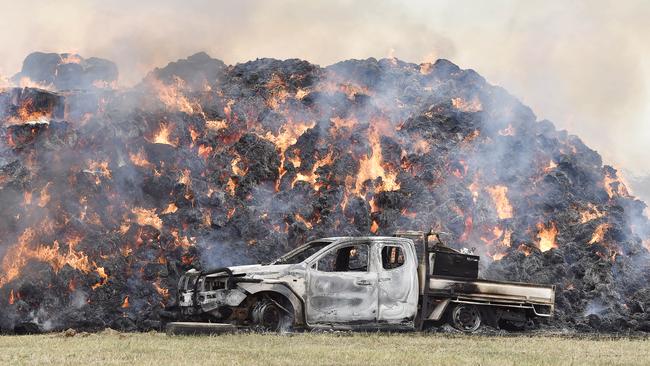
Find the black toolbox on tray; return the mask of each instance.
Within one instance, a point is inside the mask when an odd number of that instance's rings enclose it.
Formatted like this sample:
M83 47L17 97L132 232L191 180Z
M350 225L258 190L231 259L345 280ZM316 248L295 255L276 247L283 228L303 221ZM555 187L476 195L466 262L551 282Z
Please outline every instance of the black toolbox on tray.
M431 250L429 253L430 263L430 275L435 276L453 277L467 279L478 279L479 261L480 257L475 255L465 254L443 248Z

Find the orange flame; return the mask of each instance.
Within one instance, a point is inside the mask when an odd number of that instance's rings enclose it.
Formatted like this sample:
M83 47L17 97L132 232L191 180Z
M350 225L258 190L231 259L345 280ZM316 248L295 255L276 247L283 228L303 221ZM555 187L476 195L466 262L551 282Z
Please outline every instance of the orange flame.
M152 226L161 231L163 223L161 219L157 216L155 212L155 208L153 209L147 209L139 207L135 207L132 211L136 218L136 222L141 226L145 226L147 225Z
M200 106L192 104L182 92L185 86L183 80L175 76L173 85L167 85L160 81L154 78L147 78L147 82L156 93L159 100L170 110L177 110L189 114L193 114L197 108L200 112Z
M289 122L281 127L277 136L270 132L267 132L264 136L264 138L272 142L276 146L279 151L279 155L281 159L279 170L279 178L283 177L284 171L285 152L288 148L296 143L299 137L307 130L315 126L316 122L303 123L305 122L294 122L290 120Z
M205 121L206 127L207 129L216 132L222 129L224 129L228 127L227 122L224 120L207 120Z
M356 185L354 191L355 193L360 194L363 188L363 183L368 180L373 180L381 177L383 182L382 189L385 191L394 191L400 189L400 184L396 181L397 177L395 173L386 171L383 166L383 161L379 133L375 128L370 128L368 138L371 145L372 153L370 156L364 155L359 160L360 166L358 174L356 178Z
M511 241L512 231L511 229L507 229L502 239L501 244L504 247L510 247L511 245Z
M247 174L248 170L248 168L243 169L240 167L241 161L240 155L236 155L234 159L231 162L231 169L234 174L239 176L243 176Z
M426 154L427 153L431 150L431 146L428 141L424 140L425 139L418 138L412 145L414 152L420 155Z
M48 182L43 188L40 193L39 201L38 206L40 207L44 207L48 204L50 200L49 187L51 184L51 182Z
M581 215L580 223L583 224L596 219L603 217L605 213L600 211L597 206L591 203L589 203L587 209L583 210L580 211L580 217Z
M379 227L379 226L377 222L373 220L372 223L370 230L372 233L376 233L378 231Z
M630 195L626 185L620 177L616 174L612 175L606 174L603 180L603 184L610 198L613 198L617 196L625 197L629 197Z
M104 268L102 267L96 267L95 271L97 272L100 277L100 281L90 287L94 290L104 285L108 279L108 275L106 273Z
M529 256L532 252L531 248L524 244L522 244L516 249L521 252L526 256Z
M160 123L160 130L156 133L151 141L153 143L163 144L170 145L176 147L177 143L170 140L171 129L170 125Z
M309 91L304 89L298 89L295 94L295 96L294 98L298 100L302 100L305 96L309 94Z
M30 205L32 200L32 192L30 191L25 191L23 195L23 202L24 206Z
M480 186L478 182L478 178L479 177L475 176L473 181L468 187L469 190L472 194L472 198L474 203L476 203L479 196Z
M164 299L168 298L169 294L169 290L160 286L159 280L157 280L157 281L153 283L154 288L160 296L161 295Z
M494 203L499 219L508 219L513 217L513 209L507 197L508 187L497 185L492 187L487 187L486 189L490 195Z
M206 159L209 157L213 150L211 146L209 146L201 144L198 148L198 155L203 158Z
M19 87L24 88L26 87L31 88L38 88L53 91L55 87L51 84L49 84L39 83L35 81L28 77L21 77L17 84L18 84Z
M161 212L161 215L173 213L177 211L178 210L177 206L173 203L170 203L166 208L166 209Z
M302 223L309 229L310 229L314 226L312 224L299 214L295 213L294 216L297 221Z
M267 81L266 87L269 91L269 96L266 101L268 106L273 109L278 109L285 101L289 95L289 93L286 89L286 84L282 78L277 74L273 74L268 82Z
M30 259L37 259L41 261L50 263L55 272L57 272L66 265L86 273L90 271L90 266L88 258L84 253L75 251L74 248L80 239L74 238L68 241L68 252L61 255L59 242L55 239L52 246L36 245L35 241L38 233L32 228L27 228L20 236L16 245L9 248L3 258L1 267L3 272L0 276L0 288L17 276Z
M296 177L292 183L292 188L297 181L304 181L308 182L313 185L317 183L317 179L319 175L317 171L320 167L328 165L333 162L332 155L331 151L327 156L317 161L314 165L311 171L307 174L297 173ZM320 187L316 187L316 190L319 190ZM300 163L298 159L298 167ZM296 166L296 164L293 165Z
M539 240L538 244L538 248L543 252L547 251L553 248L558 248L555 240L558 233L558 230L554 222L551 222L550 227L542 223L538 223L537 226L538 232L537 237Z
M268 131L264 137L268 140L272 142L279 148L281 153L280 155L283 156L288 147L295 144L298 138L306 131L311 128L315 126L316 123L312 121L307 123L301 122L294 122L290 121L281 127L278 135L277 136Z
M544 172L547 173L551 172L553 170L557 167L557 164L552 160L550 160L548 166L544 168Z
M474 97L471 101L467 101L462 98L458 97L456 98L452 98L452 103L453 107L463 112L478 112L482 110L482 106L481 102L478 98Z
M5 120L5 125L10 126L8 125L31 124L31 123L38 124L48 124L51 117L51 112L49 111L36 110L33 106L34 101L31 99L26 99L18 108L16 116L11 116ZM42 87L37 84L35 87Z
M365 87L355 84L346 81L342 83L330 80L320 85L323 91L331 93L337 92L341 92L347 95L348 99L354 100L356 94L361 94L370 95L371 93L369 89Z
M146 158L144 150L142 148L136 153L129 153L129 156L132 163L137 166L142 167L149 167L152 165L151 164Z
M345 119L338 117L334 117L329 120L332 122L334 130L339 130L343 128L346 128L351 129L356 125L357 121L356 119L352 118Z
M179 184L183 184L188 187L191 186L191 182L192 182L191 178L191 174L189 169L184 169L179 178L178 181Z
M233 179L232 177L230 178L229 179L226 188L226 189L231 196L234 196L236 191L237 185L236 179Z
M492 254L492 258L494 261L498 261L505 257L505 253L500 252L493 255Z
M598 242L602 242L606 233L610 227L611 226L607 223L603 223L599 225L598 225L594 232L590 241L589 240L589 244L593 244Z
M175 246L184 248L188 248L195 245L195 238L193 237L188 238L187 236L183 236L181 237L178 232L178 230L172 230L171 233L174 238L174 242Z
M110 162L106 161L99 161L89 160L87 163L88 169L83 171L94 175L96 184L99 185L102 183L100 177L103 177L107 179L111 179L111 172L108 166Z

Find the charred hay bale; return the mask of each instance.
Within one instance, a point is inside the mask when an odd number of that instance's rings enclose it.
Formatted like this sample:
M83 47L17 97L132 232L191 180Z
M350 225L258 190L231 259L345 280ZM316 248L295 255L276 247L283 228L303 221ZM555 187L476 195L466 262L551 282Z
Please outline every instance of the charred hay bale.
M0 92L0 120L8 120L24 122L41 119L62 119L64 116L64 98L60 94L40 89L26 87L24 88L13 88Z
M275 77L279 78L281 82L286 83L290 90L298 88L307 88L313 84L320 71L320 68L305 61L297 59L279 60L268 58L264 58L235 65L230 73L235 77L241 79L244 85L252 86L268 84Z
M318 114L327 114L337 116L346 116L350 114L354 106L353 101L351 101L345 93L339 91L329 92L312 91L302 98L301 101L303 105Z
M146 152L147 160L154 164L160 169L161 165L174 166L176 162L177 156L176 147L165 143L148 143L144 145L144 151Z
M350 219L356 229L361 232L367 232L371 226L370 215L370 207L366 201L359 197L355 196L354 197L350 197L344 211L344 215L349 219Z
M32 81L44 85L53 85L57 90L76 89L92 89L98 87L106 87L117 80L118 74L117 66L113 62L103 59L93 57L86 59L78 55L65 53L61 54L34 52L29 55L25 58L21 72L13 77L14 82L19 82L21 78L28 78Z
M53 84L56 77L57 68L61 61L61 55L54 53L49 53L35 52L28 55L23 62L22 69L20 73L20 77L28 77L33 81L47 85L49 84ZM14 79L19 80L19 76L17 74Z
M158 176L154 175L145 178L142 182L141 188L143 192L155 200L155 202L160 202L162 207L162 204L168 203L170 195L171 195L176 185L176 181L170 177L166 175L162 175Z
M213 83L218 83L220 79L224 76L226 65L220 60L212 58L204 52L199 52L190 56L186 59L181 59L175 62L171 62L163 68L157 68L152 71L148 77L154 77L166 84L176 84L176 77L184 81L191 91L203 91L206 85L213 85Z
M365 87L372 87L378 83L382 75L383 71L378 61L374 58L369 58L365 60L348 60L339 62L327 67L326 70L332 72L338 79L355 82Z
M274 144L253 134L244 134L234 146L235 151L241 156L247 167L247 171L237 188L239 197L243 196L249 192L253 186L261 182L268 181L275 182L278 178L278 173L280 164L280 160Z

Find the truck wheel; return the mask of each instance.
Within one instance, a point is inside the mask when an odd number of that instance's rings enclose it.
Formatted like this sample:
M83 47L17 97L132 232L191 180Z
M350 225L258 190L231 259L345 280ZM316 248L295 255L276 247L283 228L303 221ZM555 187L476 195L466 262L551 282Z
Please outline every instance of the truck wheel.
M479 310L476 306L472 305L464 304L457 304L452 310L450 315L451 325L455 328L464 332L474 332L481 326L482 322L481 315Z
M289 330L293 322L293 317L288 313L288 309L271 299L263 298L256 302L251 312L251 318L254 325L265 331L273 331L277 332Z

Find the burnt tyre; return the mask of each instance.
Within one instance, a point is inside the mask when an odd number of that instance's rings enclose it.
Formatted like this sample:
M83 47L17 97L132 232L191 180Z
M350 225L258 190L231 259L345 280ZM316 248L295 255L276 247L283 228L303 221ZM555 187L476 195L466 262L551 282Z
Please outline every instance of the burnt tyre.
M450 322L453 327L461 331L470 333L478 330L482 323L481 313L477 307L473 305L465 304L457 304L452 310L450 314Z
M293 314L290 308L271 298L263 298L256 302L251 312L251 321L255 327L262 331L277 332L285 332L290 331L293 324Z

